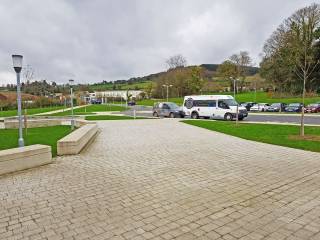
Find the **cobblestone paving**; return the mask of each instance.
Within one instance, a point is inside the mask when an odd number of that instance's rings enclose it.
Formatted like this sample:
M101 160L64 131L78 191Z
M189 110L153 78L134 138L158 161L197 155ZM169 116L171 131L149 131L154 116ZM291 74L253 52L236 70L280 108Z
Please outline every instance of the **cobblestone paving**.
M160 120L111 121L100 123L101 131L94 143L82 155L58 158L53 164L0 177L0 239L133 239L175 239L179 240L202 239L215 239L224 240L241 239L245 240L274 239L298 240L303 239L320 239L320 154L263 144L240 139L177 122L176 120L164 119Z

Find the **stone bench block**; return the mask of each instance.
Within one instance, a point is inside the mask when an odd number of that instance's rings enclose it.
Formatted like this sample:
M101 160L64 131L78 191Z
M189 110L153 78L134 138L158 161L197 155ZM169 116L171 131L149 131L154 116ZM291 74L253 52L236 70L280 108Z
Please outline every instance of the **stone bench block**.
M23 170L47 164L52 162L52 157L51 146L36 144L37 145L24 146L26 147L9 149L0 151L0 175L3 174Z
M60 155L71 155L80 153L83 148L91 141L98 131L98 129L97 124L88 124L81 127L70 134L61 139L57 142L57 154Z

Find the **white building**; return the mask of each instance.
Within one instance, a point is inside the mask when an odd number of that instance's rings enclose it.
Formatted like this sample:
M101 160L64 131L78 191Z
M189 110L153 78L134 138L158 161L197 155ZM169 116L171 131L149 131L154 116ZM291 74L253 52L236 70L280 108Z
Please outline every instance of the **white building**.
M93 93L89 93L89 97L88 95L87 100L88 101L100 99L104 102L104 99L107 98L113 98L111 97L117 98L121 98L125 100L127 100L127 90L111 90L109 91L97 91ZM144 91L138 90L129 90L129 96L130 94L132 99L133 98L139 99L140 96L139 95Z

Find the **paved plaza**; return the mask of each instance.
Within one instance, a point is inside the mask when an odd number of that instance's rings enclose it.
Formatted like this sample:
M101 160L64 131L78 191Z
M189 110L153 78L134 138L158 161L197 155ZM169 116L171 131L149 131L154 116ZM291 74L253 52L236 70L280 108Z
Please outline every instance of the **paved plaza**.
M320 154L248 141L180 123L175 119L148 120L108 121L98 123L101 131L93 143L79 156L58 157L53 164L0 177L0 239L126 239L135 240L142 239L221 240L244 239L252 240L267 239L282 240L320 239Z

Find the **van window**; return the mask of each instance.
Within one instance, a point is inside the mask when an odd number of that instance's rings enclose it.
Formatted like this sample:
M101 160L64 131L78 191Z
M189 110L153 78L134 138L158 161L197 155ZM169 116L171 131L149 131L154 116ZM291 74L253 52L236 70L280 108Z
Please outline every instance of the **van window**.
M229 109L229 107L227 103L226 104L224 100L219 100L218 103L218 107L224 109Z
M194 102L194 106L201 107L216 107L216 101L214 100L195 100Z

